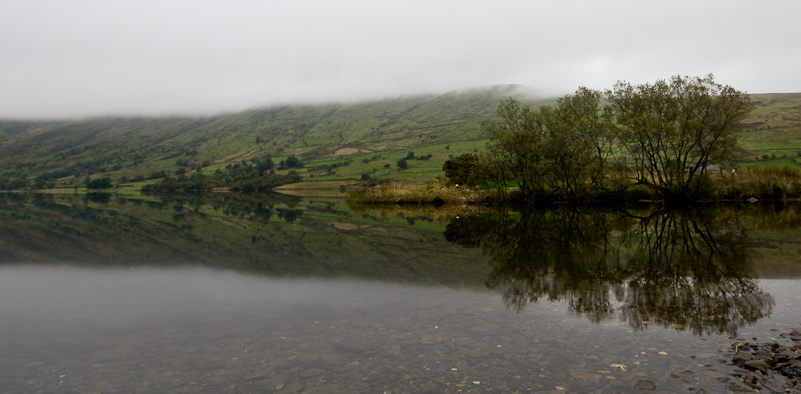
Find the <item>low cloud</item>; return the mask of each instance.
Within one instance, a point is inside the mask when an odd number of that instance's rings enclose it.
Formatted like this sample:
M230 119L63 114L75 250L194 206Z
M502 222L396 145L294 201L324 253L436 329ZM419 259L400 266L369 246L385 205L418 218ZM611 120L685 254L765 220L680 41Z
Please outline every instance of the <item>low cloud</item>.
M120 115L212 114L280 103L363 100L499 84L523 84L546 94L560 95L574 91L579 85L604 90L620 79L640 83L677 75L715 74L718 81L751 92L801 92L801 52L796 51L795 17L801 14L801 3L794 1L772 2L770 7L747 1L714 2L666 1L655 2L617 1L600 3L566 2L545 5L519 1L483 2L433 2L303 1L283 3L252 1L157 1L117 2L82 0L68 2L37 0L20 2L0 1L0 118L39 118Z

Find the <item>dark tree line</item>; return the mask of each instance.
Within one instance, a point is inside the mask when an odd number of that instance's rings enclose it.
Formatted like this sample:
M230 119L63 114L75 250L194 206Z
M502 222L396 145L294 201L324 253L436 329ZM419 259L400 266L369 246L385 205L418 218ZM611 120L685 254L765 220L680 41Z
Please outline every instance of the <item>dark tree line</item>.
M230 164L223 169L219 169L210 175L199 172L190 173L182 172L169 177L164 174L158 178L163 178L159 183L146 185L141 189L146 192L169 192L210 190L216 188L228 188L234 191L257 192L266 192L277 186L300 181L301 177L293 171L286 175L275 174L273 170L274 163L270 157L260 159L254 159L249 162Z

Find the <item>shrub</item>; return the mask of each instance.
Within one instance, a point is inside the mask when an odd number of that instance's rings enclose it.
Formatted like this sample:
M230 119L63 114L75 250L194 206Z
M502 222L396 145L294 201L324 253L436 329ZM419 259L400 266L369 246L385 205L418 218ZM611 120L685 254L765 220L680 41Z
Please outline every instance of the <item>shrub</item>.
M112 180L108 177L105 177L92 180L86 180L86 189L110 189L112 186Z

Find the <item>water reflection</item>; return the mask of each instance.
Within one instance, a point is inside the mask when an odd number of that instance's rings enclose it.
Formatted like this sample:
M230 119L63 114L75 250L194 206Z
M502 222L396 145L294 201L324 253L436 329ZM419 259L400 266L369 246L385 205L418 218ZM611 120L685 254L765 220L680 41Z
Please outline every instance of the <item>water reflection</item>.
M277 195L170 195L157 197L24 195L0 194L0 263L50 262L100 266L167 265L198 264L260 275L306 277L351 277L475 288L483 285L501 293L507 308L518 311L539 300L565 301L570 311L597 323L618 318L640 332L650 325L679 328L697 334L736 333L739 327L772 315L773 298L759 286L757 271L773 261L785 261L777 278L798 274L798 261L790 261L801 252L788 246L798 242L775 242L776 235L767 232L777 228L794 240L799 216L796 208L761 206L673 211L649 208L620 211L596 209L557 209L504 213L494 212L462 216L446 225L438 221L458 214L445 209L352 212L339 201L304 202L296 197ZM755 249L764 256L754 264Z
M463 292L444 287L391 284L376 281L269 278L195 267L116 269L62 267L0 266L0 372L0 393L282 393L333 394L403 393L630 392L640 379L652 380L662 392L725 392L724 384L731 369L712 360L723 355L718 343L726 338L699 338L676 330L632 333L624 324L595 325L581 318L570 318L548 305L534 305L522 314L499 309L497 296L489 292Z
M480 287L490 268L477 252L446 243L442 234L446 224L427 220L411 225L408 218L389 223L378 217L354 214L340 201L325 200L302 203L298 197L264 194L230 194L143 196L107 196L99 199L84 195L46 195L0 194L0 264L51 263L87 266L132 266L149 265L166 266L201 265L261 275L305 277L352 277L425 284Z
M520 311L539 300L566 301L570 311L583 315L595 323L614 318L625 321L636 330L643 330L649 325L687 329L696 334L727 333L735 336L739 327L771 315L775 300L759 286L749 252L750 242L735 210L702 210L674 211L659 209L636 211L608 211L592 209L529 210L515 215L501 214L461 217L448 224L445 234L448 241L467 247L478 247L491 258L492 270L485 284L491 288L504 289L504 301L508 307Z
M257 195L109 196L104 197L0 194L0 363L0 392L230 392L360 393L477 392L630 392L640 379L649 379L663 392L698 391L721 392L733 366L720 364L734 339L713 335L738 330L741 338L767 337L798 324L798 281L758 280L754 278L801 278L798 210L763 206L688 212L649 211L555 210L507 214L487 213L472 216L452 207L354 212L337 200L302 201L294 197ZM646 323L669 328L645 330ZM740 326L773 314L749 327Z

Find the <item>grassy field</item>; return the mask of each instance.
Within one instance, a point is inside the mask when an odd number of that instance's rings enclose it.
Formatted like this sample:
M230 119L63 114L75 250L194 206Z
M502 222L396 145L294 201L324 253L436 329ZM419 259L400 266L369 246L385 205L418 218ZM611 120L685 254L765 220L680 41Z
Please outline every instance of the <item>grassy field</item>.
M745 122L745 130L739 134L740 143L748 150L744 166L784 166L799 167L797 159L801 150L801 93L793 93L791 94L767 94L751 95L755 105L754 111L750 114Z

